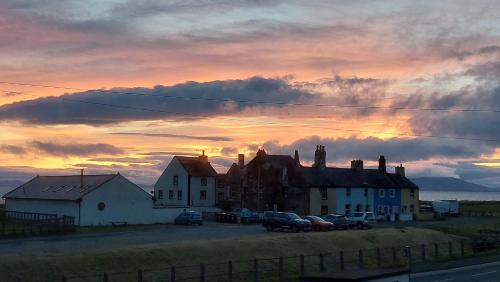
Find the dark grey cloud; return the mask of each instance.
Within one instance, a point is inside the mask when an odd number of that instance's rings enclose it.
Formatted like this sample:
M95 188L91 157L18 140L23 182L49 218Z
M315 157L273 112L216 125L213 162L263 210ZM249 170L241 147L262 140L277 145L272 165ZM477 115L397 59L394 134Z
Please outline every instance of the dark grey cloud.
M477 165L471 162L460 162L453 164L438 164L443 166L453 168L455 172L461 179L474 181L475 180L482 179L495 178L500 177L500 168ZM476 161L481 163L481 160ZM500 187L500 183L498 183L499 188ZM492 185L486 185L491 186Z
M127 132L118 132L116 133L112 133L110 134L117 135L121 135L142 136L152 137L167 138L174 138L189 139L196 140L217 141L231 141L234 139L230 137L216 136L198 136L188 135L176 134L154 133L149 133Z
M109 144L100 143L90 144L73 143L69 144L63 144L51 142L34 141L30 143L30 148L37 151L47 154L51 155L64 157L73 156L83 156L106 155L116 155L125 152L121 149Z
M334 162L354 159L377 160L379 155L385 155L389 162L402 162L426 160L438 157L455 158L475 158L480 156L485 153L492 153L495 149L485 145L469 144L462 142L452 142L448 140L422 139L411 139L399 138L381 139L374 137L359 139L353 137L349 138L339 138L335 139L314 136L306 138L300 139L290 144L282 145L274 141L266 142L262 146L271 153L280 153L292 155L294 151L298 148L301 160L314 160L314 152L317 144L324 145L327 151L327 161Z
M5 93L2 95L9 97L17 96L25 94L23 93L25 92L16 91L0 90L0 92L1 92Z
M135 120L153 120L157 119L170 120L200 119L225 114L234 114L253 107L276 106L272 103L279 103L279 106L285 106L289 103L296 102L306 102L312 100L315 95L291 87L286 81L278 79L268 79L260 77L254 77L244 80L234 80L216 81L203 83L189 82L172 86L156 86L152 89L146 88L116 88L113 92L91 91L63 95L59 97L50 97L18 102L0 106L0 120L13 120L33 124L83 124L98 125L123 122ZM257 101L271 104L253 103ZM117 93L117 91L129 94Z
M222 156L226 156L233 157L238 153L238 148L236 147L223 147L220 152Z
M26 149L20 146L12 145L0 145L0 151L3 152L13 154L24 154L26 153Z
M498 122L500 118L500 86L493 87L481 86L480 87L466 88L457 92L445 95L437 95L431 96L417 95L404 101L397 103L400 105L406 105L418 107L425 107L449 109L478 109L491 110L486 112L458 112L454 111L432 112L415 112L408 122L415 133L422 134L453 136L458 138L483 139L491 146L500 146L500 132Z

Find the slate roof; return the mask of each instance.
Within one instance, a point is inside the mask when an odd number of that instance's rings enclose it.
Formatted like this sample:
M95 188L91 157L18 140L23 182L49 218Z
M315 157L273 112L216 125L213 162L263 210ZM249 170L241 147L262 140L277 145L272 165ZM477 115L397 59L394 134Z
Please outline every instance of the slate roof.
M384 188L403 188L408 186L411 181L398 175L386 173L380 171L376 169L368 169L358 170L350 168L338 168L330 167L324 168L306 167L302 167L297 169L299 185L303 187L361 187ZM397 179L397 183L394 179Z
M398 174L393 173L389 173L388 175L396 184L402 188L408 188L419 189L419 187L413 182L409 179Z
M274 155L266 154L264 155L255 157L255 158L250 161L247 165L247 166L251 166L255 163L256 163L259 158L263 158L264 163L266 163L270 165L275 168L284 168L295 165L295 159L288 155Z
M181 164L186 170L190 176L197 177L217 177L217 173L214 169L209 162L200 161L197 157L193 157L175 156L175 157Z
M119 173L117 174L95 175L83 175L83 187L81 184L81 175L61 176L36 176L36 177L13 190L3 196L5 198L30 199L57 200L75 201L81 199L86 194L94 190L114 178L120 175Z

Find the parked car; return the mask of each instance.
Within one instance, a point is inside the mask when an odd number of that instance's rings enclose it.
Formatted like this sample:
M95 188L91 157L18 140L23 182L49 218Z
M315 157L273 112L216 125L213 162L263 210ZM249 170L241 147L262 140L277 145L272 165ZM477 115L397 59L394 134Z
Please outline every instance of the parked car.
M361 229L366 228L371 228L376 224L376 220L374 214L371 212L353 212L348 218L348 219L352 225L356 227Z
M217 214L216 212L215 218L217 222L232 223L237 223L237 218L239 217L235 214L226 212L218 212Z
M203 223L202 215L199 213L195 211L184 211L176 217L174 221L175 225L194 225L192 224L202 225Z
M307 216L303 219L308 220L311 222L311 227L313 231L329 231L333 229L334 229L334 224L325 220L322 218L318 216Z
M285 230L289 230L293 232L306 231L310 231L312 226L311 222L303 219L295 213L273 212L265 212L264 215L262 224L268 231L272 231L276 229Z
M349 227L349 222L348 218L344 215L334 214L328 214L321 217L325 220L332 223L334 225L334 229L348 229Z
M261 222L261 218L259 214L250 210L246 208L241 208L243 209L236 209L235 208L234 213L240 217L241 223L259 223Z

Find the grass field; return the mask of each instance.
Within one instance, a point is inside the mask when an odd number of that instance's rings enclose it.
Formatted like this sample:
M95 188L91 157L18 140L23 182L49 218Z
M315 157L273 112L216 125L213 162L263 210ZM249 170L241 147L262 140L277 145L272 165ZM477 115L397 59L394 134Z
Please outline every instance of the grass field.
M484 214L486 215L491 213L497 216L500 216L500 202L498 201L461 201L460 204L460 212L464 214L467 214L472 213L480 215Z
M452 241L456 244L461 238L433 230L417 228L386 228L371 230L357 230L345 232L283 234L283 236L264 237L244 239L195 241L122 248L112 250L48 256L6 256L0 257L0 281L18 280L23 281L42 281L57 280L63 275L70 275L111 271L128 271L143 268L154 269L167 268L171 265L195 265L201 263L207 263L226 262L230 260L240 261L261 258L307 254L316 254L328 252L337 252L341 250L357 252L358 249L369 249L421 244Z

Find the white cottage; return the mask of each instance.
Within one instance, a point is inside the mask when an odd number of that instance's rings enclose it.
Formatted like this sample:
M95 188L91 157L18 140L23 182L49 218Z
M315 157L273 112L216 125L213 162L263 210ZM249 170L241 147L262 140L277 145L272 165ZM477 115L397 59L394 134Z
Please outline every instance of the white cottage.
M194 157L175 156L168 165L154 186L155 194L155 202L157 206L169 206L198 208L201 210L209 210L215 206L216 202L216 191L217 173L208 161L208 157L204 153L200 156Z
M166 217L166 211L160 211L165 215L161 215L153 209L152 196L120 174L98 175L83 175L83 170L81 175L61 176L38 176L5 195L6 210L10 211L55 214L59 216L74 216L76 225L109 225L113 222L125 222L129 224L138 224L153 223L159 221L171 221L173 216L179 214L180 210L172 211L172 215Z

